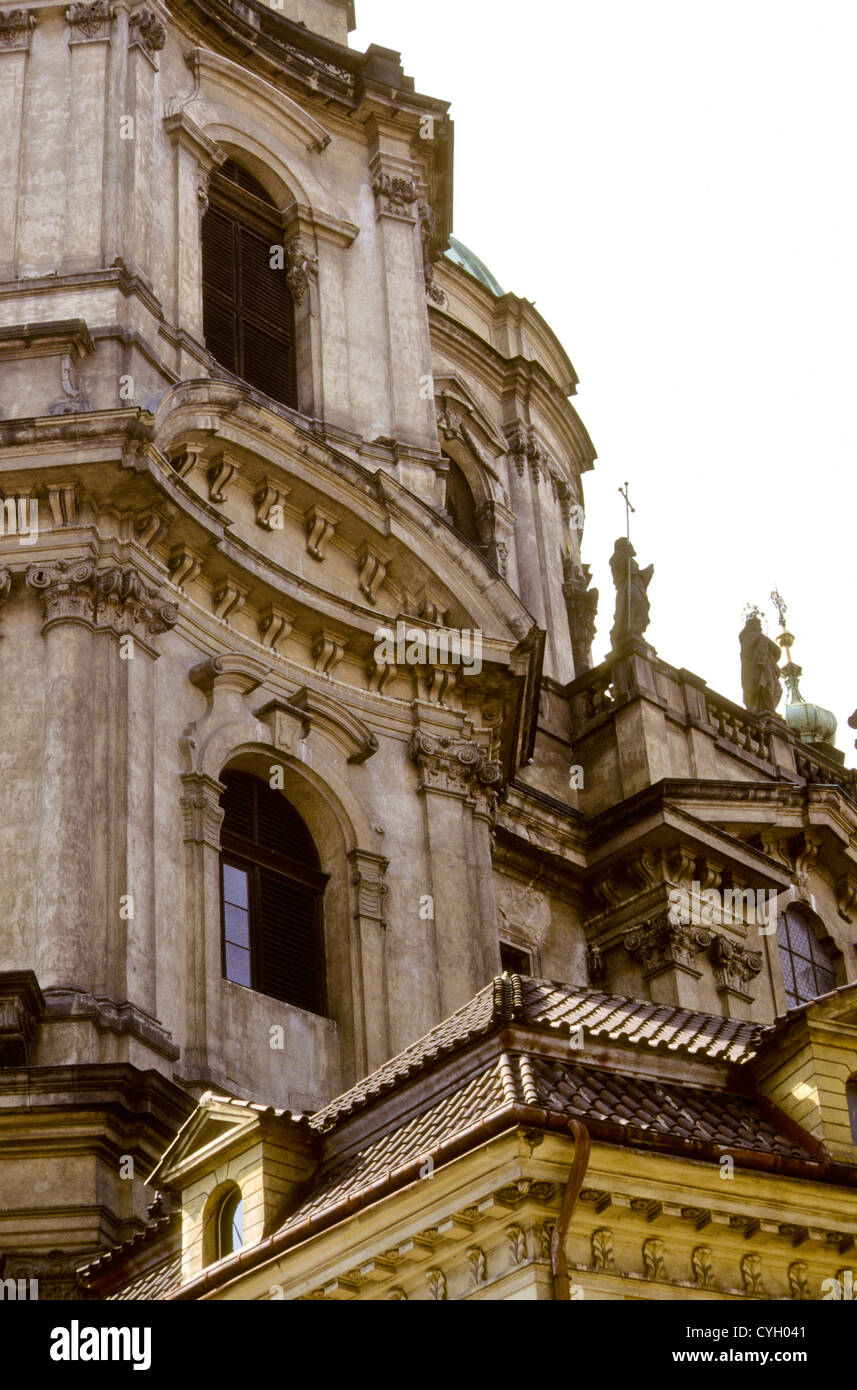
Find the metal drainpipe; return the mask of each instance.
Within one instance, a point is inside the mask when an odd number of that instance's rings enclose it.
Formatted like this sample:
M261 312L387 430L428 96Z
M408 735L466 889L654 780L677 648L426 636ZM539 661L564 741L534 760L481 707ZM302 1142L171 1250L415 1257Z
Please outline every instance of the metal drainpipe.
M555 1301L571 1301L566 1248L566 1240L569 1224L587 1171L590 1152L590 1136L585 1124L575 1119L568 1119L567 1125L575 1141L574 1158L563 1196L551 1244L551 1261Z

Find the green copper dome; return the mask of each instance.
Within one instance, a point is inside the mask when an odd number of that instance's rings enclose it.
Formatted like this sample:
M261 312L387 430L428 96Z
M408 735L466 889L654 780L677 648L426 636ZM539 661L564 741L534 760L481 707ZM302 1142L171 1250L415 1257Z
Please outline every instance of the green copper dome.
M804 670L792 660L791 648L795 640L793 635L786 627L787 608L776 589L771 596L778 611L783 629L776 640L786 656L786 664L779 669L787 691L787 702L784 712L784 717L789 727L804 743L830 746L834 744L837 728L837 719L832 712L820 706L808 702L802 697L798 682Z
M505 292L493 275L479 258L467 247L455 237L450 237L449 246L445 254L449 259L469 273L487 288L496 296L502 296Z

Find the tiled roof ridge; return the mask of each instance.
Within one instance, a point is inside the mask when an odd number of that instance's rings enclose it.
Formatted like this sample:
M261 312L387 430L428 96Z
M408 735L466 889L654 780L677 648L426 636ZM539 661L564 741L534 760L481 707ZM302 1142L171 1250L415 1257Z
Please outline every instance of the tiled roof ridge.
M162 1233L164 1229L180 1217L180 1210L174 1210L152 1220L141 1230L117 1245L110 1247L85 1264L77 1267L77 1273L85 1279L101 1271L104 1267L118 1258L130 1254L136 1247L141 1246L156 1235Z
M538 978L506 973L495 978L456 1012L312 1116L308 1124L322 1133L334 1127L339 1121L383 1097L443 1056L458 1051L497 1027L517 1022L548 1031L569 1031L581 1025L595 1036L606 1034L611 1039L673 1052L684 1051L698 1059L743 1064L755 1054L766 1026L671 1005L646 1001ZM593 1015L606 1006L612 1006L604 1016L592 1022ZM571 1008L574 1020L556 1015Z

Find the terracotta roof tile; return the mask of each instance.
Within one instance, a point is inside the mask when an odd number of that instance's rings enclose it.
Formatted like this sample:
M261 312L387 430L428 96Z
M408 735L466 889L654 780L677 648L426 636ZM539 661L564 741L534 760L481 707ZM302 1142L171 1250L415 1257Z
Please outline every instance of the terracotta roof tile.
M144 1301L166 1299L181 1283L181 1275L182 1255L178 1252L142 1273L121 1289L106 1296L105 1301L146 1300Z

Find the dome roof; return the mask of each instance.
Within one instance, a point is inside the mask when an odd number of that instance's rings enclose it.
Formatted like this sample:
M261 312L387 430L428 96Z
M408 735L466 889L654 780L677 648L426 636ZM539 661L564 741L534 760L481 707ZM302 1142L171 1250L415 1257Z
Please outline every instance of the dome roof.
M467 247L455 237L449 237L449 247L445 253L446 257L465 270L492 292L496 296L502 296L505 292L496 279L480 259Z

